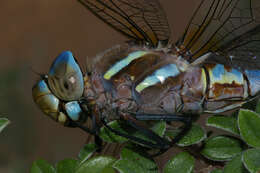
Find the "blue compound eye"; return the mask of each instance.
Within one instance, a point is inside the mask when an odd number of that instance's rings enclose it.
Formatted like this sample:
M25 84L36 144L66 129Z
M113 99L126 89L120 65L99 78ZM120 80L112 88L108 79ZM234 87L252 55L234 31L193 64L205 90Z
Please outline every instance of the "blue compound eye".
M44 80L41 80L37 82L32 89L32 94L34 101L44 113L54 120L62 124L64 124L66 123L68 118L66 116L63 112L62 113L59 106L60 102L58 98L52 94L48 87L48 86ZM72 115L74 115L76 111L74 111ZM76 105L75 107L77 108Z
M81 70L78 64L75 60L71 52L69 51L64 51L56 58L51 67L48 76L48 84L53 94L60 99L66 101L70 101L77 100L83 95L84 85L83 75Z

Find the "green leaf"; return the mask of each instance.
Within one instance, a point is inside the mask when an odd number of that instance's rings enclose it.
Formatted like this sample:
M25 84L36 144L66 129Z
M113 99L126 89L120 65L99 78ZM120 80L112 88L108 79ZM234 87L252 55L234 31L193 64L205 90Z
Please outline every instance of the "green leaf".
M210 172L212 173L222 173L224 172L220 169L216 169L212 171Z
M216 136L207 140L204 147L201 152L204 156L211 160L218 161L224 161L231 160L233 157L242 152L242 150L240 141L229 137L223 136Z
M260 149L250 149L248 150L243 153L242 160L244 164L244 166L248 169L250 173L259 173L260 171Z
M111 143L117 142L118 143L122 143L128 141L128 139L117 135L112 132L105 127L104 125L100 130L99 136L105 141ZM115 120L116 121L112 121L108 123L108 127L109 126L114 129L121 132L121 133L128 134L125 130L121 128L119 122Z
M117 160L116 159L111 157L105 156L98 156L100 157L95 157L90 159L86 161L82 164L79 167L75 172L76 173L115 173L114 167L113 169L112 167L113 163Z
M126 148L123 148L121 154L121 159L115 162L116 163L112 166L116 169L121 173L157 173L158 171L158 169L154 161L151 160L133 151Z
M224 169L224 173L248 173L248 172L244 166L242 160L242 154L240 154L235 157L229 162L225 165Z
M189 146L191 145L196 144L202 141L207 137L205 131L198 125L194 123L189 130L177 143L177 145L182 147ZM167 136L171 139L172 139L176 136L182 131L178 129L179 130L172 131L174 130L167 130L166 132L166 136Z
M260 98L258 102L257 101L256 109L256 113L260 114Z
M78 161L74 159L65 159L63 160L58 162L56 166L57 172L58 173L74 173L78 165Z
M221 116L212 116L207 119L207 126L209 126L217 128L230 132L234 134L239 135L239 130L237 124L237 119L233 117Z
M181 173L191 173L194 167L195 162L194 158L188 153L186 152L182 152L178 154L175 157L168 161L168 162L165 167L163 172L166 173L174 173L172 172Z
M38 161L34 161L32 165L31 170L30 172L33 173L56 173L56 172L53 166L48 163L47 161L43 160L36 160Z
M0 118L0 133L10 122L8 119L4 118Z
M260 147L260 116L256 113L249 110L245 110L241 109L238 116L238 123L240 131L241 137L247 144L253 147Z
M86 144L80 151L78 156L80 161L80 165L81 164L91 157L91 156L96 150L97 149L95 144L91 143L90 144Z
M166 122L164 121L159 121L153 125L150 129L158 135L158 136L163 137L164 134L166 129Z
M204 129L203 129L198 125L194 124L193 123L191 128L185 135L177 144L178 146L182 146L183 147L191 145L196 144L202 141L207 137L205 132Z

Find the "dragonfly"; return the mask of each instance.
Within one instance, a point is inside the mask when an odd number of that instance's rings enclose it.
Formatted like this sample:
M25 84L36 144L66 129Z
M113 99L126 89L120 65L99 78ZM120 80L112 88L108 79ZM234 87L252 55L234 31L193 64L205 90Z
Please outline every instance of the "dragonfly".
M82 5L104 22L130 40L112 47L97 55L88 66L87 73L83 74L82 70L71 52L65 51L58 55L51 66L48 74L42 75L40 80L34 85L32 91L34 101L43 112L54 120L67 127L78 127L95 136L96 144L103 145L99 135L100 128L104 126L115 134L149 147L165 151L172 146L183 136L183 132L191 125L192 116L207 113L215 114L232 110L240 107L245 103L257 98L260 94L260 8L258 0L201 0L183 33L176 42L172 42L171 33L166 14L158 0L78 0ZM158 135L140 122L153 121L159 120L170 122L176 121L184 123L185 127L183 131L172 140L167 139ZM113 120L121 121L150 139L149 141L114 129L107 124ZM93 124L90 128L84 125L89 118Z

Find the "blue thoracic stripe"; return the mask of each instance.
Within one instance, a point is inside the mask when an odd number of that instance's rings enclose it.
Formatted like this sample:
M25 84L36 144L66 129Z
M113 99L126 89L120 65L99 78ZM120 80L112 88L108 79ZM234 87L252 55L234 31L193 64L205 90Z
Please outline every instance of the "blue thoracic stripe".
M145 55L149 53L148 51L137 51L132 53L131 53L126 57L114 64L104 75L104 79L109 80L116 74L121 70L127 66L133 61L144 56Z
M136 86L136 91L140 93L143 90L148 87L156 84L160 82L162 84L163 84L165 80L169 77L174 77L181 73L180 72L175 64L168 64L155 71L150 75L148 76L141 82Z

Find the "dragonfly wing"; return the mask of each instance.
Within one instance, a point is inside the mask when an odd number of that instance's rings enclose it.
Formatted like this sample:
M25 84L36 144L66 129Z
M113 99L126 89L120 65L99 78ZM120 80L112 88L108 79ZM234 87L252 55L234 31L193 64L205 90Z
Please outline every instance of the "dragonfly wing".
M195 11L193 16L187 26L185 31L183 35L176 44L179 47L183 47L189 52L189 56L185 57L188 61L192 62L202 55L210 51L213 52L222 52L228 48L228 44L232 42L234 47L235 45L232 40L237 40L242 34L248 33L248 35L253 35L249 32L260 24L260 8L258 0L201 0L201 1L198 7Z
M167 19L165 14L158 0L79 0L79 2L106 23L118 31L122 33L133 40L147 43L155 48L159 43L160 41L164 44L168 42L170 35L170 31Z
M206 62L210 62L219 63L227 65L243 70L255 70L253 69L259 70L260 68L260 25L256 26L256 27L242 35L231 41L219 49L217 53L213 54L213 56L209 58L208 58Z

